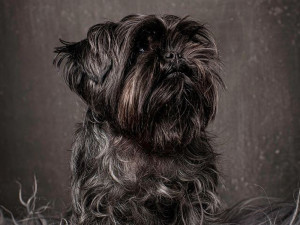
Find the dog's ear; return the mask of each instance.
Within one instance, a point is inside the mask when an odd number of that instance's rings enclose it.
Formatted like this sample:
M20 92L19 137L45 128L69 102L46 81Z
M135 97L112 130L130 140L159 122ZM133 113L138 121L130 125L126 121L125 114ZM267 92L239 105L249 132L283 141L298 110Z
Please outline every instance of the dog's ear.
M93 103L100 94L102 90L103 84L111 72L113 65L113 59L112 55L115 40L114 33L116 23L108 22L103 24L99 24L92 27L88 30L87 38L79 42L68 42L61 40L59 41L64 45L56 48L54 52L57 54L54 60L54 65L61 67L62 62L65 61L63 68L63 72L66 82L72 91L76 92L79 96L83 98L87 104L92 105Z
M199 85L202 95L201 94L202 115L204 116L203 121L203 127L205 128L208 124L208 123L214 119L217 111L218 99L218 91L226 88L221 76L221 68L222 64L213 34L208 30L206 26L200 23L195 21L191 21L187 19L183 19L179 25L176 28L189 37L191 41L191 48L188 49L189 54L189 60L193 62L195 66L196 65L200 80L199 81Z

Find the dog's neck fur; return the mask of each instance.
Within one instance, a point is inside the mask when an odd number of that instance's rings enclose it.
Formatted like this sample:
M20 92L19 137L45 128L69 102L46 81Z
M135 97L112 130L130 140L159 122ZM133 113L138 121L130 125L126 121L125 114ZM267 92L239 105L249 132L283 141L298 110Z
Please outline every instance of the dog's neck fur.
M73 183L72 188L74 214L72 220L74 224L157 224L200 224L204 221L210 221L210 214L217 211L219 203L215 190L218 182L218 174L215 164L216 155L211 148L208 137L203 133L202 137L197 137L187 146L176 154L164 155L144 151L139 144L129 138L114 134L108 122L99 122L90 110L88 110L85 121L79 129L77 137L73 147L72 164Z

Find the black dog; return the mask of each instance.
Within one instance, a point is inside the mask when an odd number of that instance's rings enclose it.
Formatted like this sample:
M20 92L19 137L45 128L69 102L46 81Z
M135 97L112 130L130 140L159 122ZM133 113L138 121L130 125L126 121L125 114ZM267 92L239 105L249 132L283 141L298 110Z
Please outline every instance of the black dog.
M73 208L72 224L201 224L212 219L211 216L217 212L219 204L216 189L218 182L218 172L216 168L216 155L211 146L206 130L207 124L215 117L217 97L217 84L222 83L219 73L219 59L215 43L209 31L202 25L186 18L182 19L175 16L150 16L132 15L124 18L118 23L107 22L93 26L88 32L87 38L77 43L62 42L65 46L56 48L58 66L66 57L65 78L70 88L83 98L89 107L85 120L78 132L73 148L72 167L73 181L72 186Z
M122 225L126 224L151 225L176 224L188 225L213 224L219 220L219 199L216 191L219 173L216 167L216 154L213 150L206 130L207 126L216 114L217 96L217 88L224 85L219 74L219 58L216 45L209 31L201 24L188 18L181 18L169 15L163 16L130 15L115 23L111 22L95 25L88 31L87 38L77 43L62 42L64 46L56 48L57 57L55 63L59 66L65 58L64 73L67 84L89 105L85 120L79 129L74 145L71 165L72 171L72 189L73 209L70 223L78 225L107 224ZM232 211L228 211L225 217L230 220Z

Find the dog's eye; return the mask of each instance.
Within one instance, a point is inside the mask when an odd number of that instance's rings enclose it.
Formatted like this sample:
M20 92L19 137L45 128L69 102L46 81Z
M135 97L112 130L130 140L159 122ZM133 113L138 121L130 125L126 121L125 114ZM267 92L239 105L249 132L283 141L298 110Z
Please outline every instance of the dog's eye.
M146 51L148 51L152 49L152 42L153 38L150 36L146 37L145 36L141 42L140 40L140 43L138 45L139 52L142 53Z
M138 44L138 50L141 54L142 53L149 50L150 47L148 41L146 40L143 41Z
M157 47L158 43L158 38L156 36L156 32L154 31L150 32L145 32L141 34L137 45L137 49L139 53L143 53L148 51L153 50Z

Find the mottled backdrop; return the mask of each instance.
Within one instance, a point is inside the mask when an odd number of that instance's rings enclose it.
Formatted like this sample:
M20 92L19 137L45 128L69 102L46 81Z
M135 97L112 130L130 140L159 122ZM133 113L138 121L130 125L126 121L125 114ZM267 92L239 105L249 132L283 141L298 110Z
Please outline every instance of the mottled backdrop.
M57 210L67 207L69 200L69 170L70 148L76 123L82 120L85 108L80 99L68 89L52 64L54 46L59 45L58 38L73 41L84 39L89 27L107 19L116 21L130 13L151 14L173 14L181 16L189 15L208 24L215 35L223 62L223 76L228 89L221 92L219 112L216 120L211 129L216 136L216 147L220 153L220 167L223 173L223 180L220 190L225 201L229 204L246 197L265 195L292 199L296 189L300 184L300 163L299 140L300 110L299 41L300 29L299 12L300 8L299 0L248 0L204 0L192 1L174 0L170 1L154 0L134 0L130 1L114 0L66 0L62 1L56 0L0 0L0 7L0 75L0 150L0 203L15 212L19 212L17 180L21 182L26 196L30 195L34 174L38 180L40 202L53 201Z

